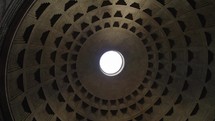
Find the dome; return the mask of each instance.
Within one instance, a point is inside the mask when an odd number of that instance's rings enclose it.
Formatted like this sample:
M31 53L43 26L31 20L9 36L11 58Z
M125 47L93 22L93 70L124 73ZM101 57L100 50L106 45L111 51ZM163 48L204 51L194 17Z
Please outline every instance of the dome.
M0 15L0 21L1 25L0 30L0 64L1 77L0 92L1 97L0 102L0 120L5 121L215 121L215 63L214 59L215 47L215 4L214 0L31 0L27 1L21 0L11 0L7 2L0 0L2 7Z

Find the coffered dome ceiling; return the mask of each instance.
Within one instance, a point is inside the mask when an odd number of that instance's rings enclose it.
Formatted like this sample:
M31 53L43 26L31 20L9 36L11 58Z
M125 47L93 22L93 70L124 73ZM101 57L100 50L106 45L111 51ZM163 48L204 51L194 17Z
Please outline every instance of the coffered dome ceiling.
M31 6L26 13L16 30L12 39L7 56L7 62L5 68L5 87L9 110L14 121L215 121L215 63L214 59L215 47L215 2L211 0L109 0L37 0ZM121 73L112 77L104 75L101 71L99 65L99 59L103 53L110 50L115 50L121 52L125 59L125 66Z

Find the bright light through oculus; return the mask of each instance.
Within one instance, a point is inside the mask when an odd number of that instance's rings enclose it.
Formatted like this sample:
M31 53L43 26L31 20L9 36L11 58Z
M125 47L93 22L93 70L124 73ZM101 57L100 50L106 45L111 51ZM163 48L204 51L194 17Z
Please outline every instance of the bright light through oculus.
M124 58L122 54L120 52L111 50L112 51L108 51L106 52L101 56L99 64L100 64L100 68L103 73L108 76L114 76L118 75L123 69L124 67Z

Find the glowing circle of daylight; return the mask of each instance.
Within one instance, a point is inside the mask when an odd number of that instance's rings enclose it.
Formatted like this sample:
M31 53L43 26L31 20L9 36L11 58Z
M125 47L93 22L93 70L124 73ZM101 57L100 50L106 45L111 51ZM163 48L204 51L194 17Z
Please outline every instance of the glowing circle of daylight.
M123 56L120 52L112 50L110 51L108 51L104 53L101 57L99 62L100 66L100 70L106 75L109 76L115 76L117 75L123 70L125 61Z

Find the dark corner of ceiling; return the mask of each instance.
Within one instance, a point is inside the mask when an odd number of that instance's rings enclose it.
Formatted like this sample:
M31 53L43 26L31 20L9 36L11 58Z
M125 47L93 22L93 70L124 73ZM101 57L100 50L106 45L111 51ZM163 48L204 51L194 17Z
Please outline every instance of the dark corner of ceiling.
M4 68L6 67L6 62L7 56L6 54L10 45L11 40L16 29L16 28L29 7L31 6L34 1L35 0L27 0L29 1L21 0L0 0L0 121L13 121L13 119L11 113L9 109L9 105L7 99L6 89L5 84L5 72Z

